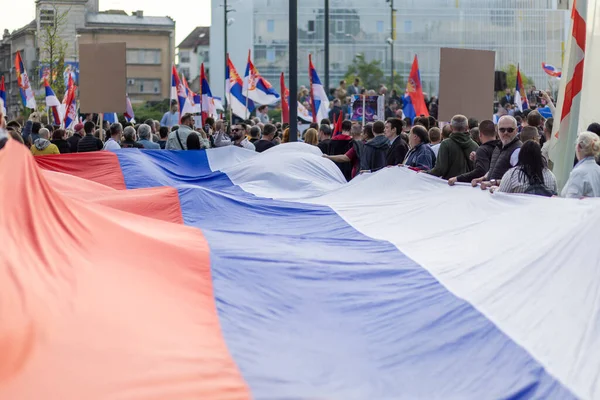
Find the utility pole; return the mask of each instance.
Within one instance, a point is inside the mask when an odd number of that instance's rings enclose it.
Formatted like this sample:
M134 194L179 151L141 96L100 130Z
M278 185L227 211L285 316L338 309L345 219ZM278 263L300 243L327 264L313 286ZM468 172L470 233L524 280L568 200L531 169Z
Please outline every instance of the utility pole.
M290 123L289 130L289 142L296 142L298 139L297 114L297 105L298 83L297 79L298 73L298 53L297 44L298 40L297 17L297 0L289 0L289 83L289 109L290 107L289 118Z
M329 88L330 90L329 81L329 0L324 0L324 48L325 46L324 52L325 74L324 80L326 93L329 94Z

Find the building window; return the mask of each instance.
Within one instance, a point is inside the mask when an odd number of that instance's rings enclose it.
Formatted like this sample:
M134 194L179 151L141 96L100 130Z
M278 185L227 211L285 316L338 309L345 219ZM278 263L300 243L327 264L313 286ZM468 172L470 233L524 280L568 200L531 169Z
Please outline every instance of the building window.
M179 59L180 63L190 63L190 55L188 51L180 51L179 54Z
M274 28L275 21L273 19L269 19L268 21L267 19L267 32L272 33L275 31L275 26Z
M157 65L161 64L161 49L127 49L126 58L127 56L127 64L134 64Z
M160 94L161 79L135 78L129 78L127 81L127 89L128 93L133 94Z
M336 20L336 33L344 33L345 31L345 25L343 20Z
M382 21L377 21L376 25L376 29L377 33L383 33L384 31L384 22Z
M55 14L53 9L44 9L40 10L40 24L42 27L45 26L53 26L54 24L55 18Z
M404 33L412 33L412 20L407 20L405 21L404 22Z
M189 68L181 68L180 66L179 70L182 75L186 77L187 80L191 79L190 78L190 72Z
M266 54L266 58L269 63L274 63L276 60L276 54L275 49L267 49Z

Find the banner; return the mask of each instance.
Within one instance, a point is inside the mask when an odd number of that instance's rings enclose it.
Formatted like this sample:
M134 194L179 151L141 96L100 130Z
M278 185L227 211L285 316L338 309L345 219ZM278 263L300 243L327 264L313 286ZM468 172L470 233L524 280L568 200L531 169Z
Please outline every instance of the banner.
M352 95L351 106L352 111L351 118L352 121L362 121L363 115L365 116L365 123L372 122L379 120L383 121L385 118L385 96L366 96L363 103L363 96L359 95Z

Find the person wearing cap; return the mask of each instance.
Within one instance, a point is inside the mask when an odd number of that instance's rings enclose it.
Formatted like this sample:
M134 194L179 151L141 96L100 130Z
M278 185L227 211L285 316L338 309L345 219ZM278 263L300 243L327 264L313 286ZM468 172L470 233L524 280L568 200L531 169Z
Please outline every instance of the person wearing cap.
M404 164L409 167L419 170L429 171L435 166L436 158L434 152L428 144L429 143L428 132L425 126L419 125L414 125L410 132L409 143L411 149L408 153Z
M81 139L82 139L83 135L84 125L81 123L77 123L74 128L74 133L71 137L67 139L67 141L70 147L72 153L74 153L78 151L78 144Z
M166 126L170 128L171 128L179 123L179 118L178 103L176 100L172 100L174 101L171 101L171 107L169 111L164 114L160 122L161 126Z

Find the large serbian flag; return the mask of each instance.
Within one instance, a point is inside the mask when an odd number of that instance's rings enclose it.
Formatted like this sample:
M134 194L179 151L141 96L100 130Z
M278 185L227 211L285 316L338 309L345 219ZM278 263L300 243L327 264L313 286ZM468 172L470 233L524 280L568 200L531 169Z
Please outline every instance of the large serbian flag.
M335 164L323 158L318 147L292 142L258 153L232 146L201 151L160 151L132 149L34 157L20 144L11 140L0 153L0 349L0 399L212 399L594 399L600 397L600 355L595 325L600 317L598 301L600 247L588 245L600 220L598 202L488 193L468 186L449 187L445 181L399 167L387 168L348 184ZM525 238L537 238L535 246Z

